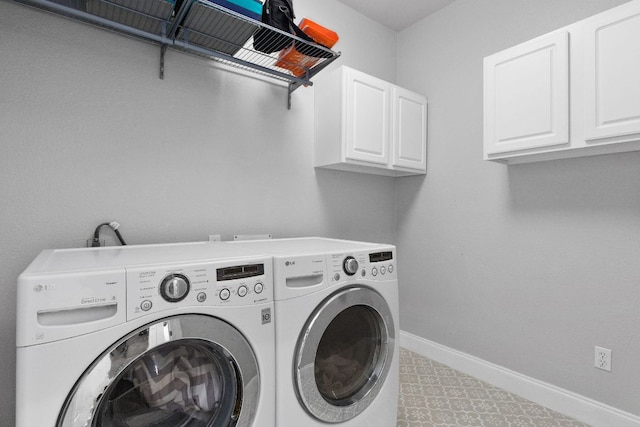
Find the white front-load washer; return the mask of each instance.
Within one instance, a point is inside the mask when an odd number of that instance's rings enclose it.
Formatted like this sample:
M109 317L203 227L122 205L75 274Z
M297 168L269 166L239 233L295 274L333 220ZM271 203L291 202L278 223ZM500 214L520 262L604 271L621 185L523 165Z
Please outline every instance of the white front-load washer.
M399 346L397 265L395 246L319 238L302 238L229 243L249 248L256 253L267 253L274 256L274 319L276 330L276 422L279 427L325 427L330 424L342 427L395 427L397 423L397 407L399 380Z
M272 259L266 256L244 256L233 248L203 243L135 246L43 251L18 278L16 427L52 426L61 427L179 427L275 427L275 360L273 310Z

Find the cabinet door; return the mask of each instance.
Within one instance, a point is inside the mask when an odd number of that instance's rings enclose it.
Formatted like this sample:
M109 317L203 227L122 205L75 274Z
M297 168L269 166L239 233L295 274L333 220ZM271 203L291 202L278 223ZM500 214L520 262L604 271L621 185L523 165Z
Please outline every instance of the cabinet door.
M390 133L389 128L390 106L389 83L352 69L347 69L345 73L346 98L345 119L345 159L354 160L384 165L389 164L389 143Z
M392 93L393 105L393 136L392 140L393 152L393 166L412 169L424 172L426 168L427 119L427 99L423 96L399 87L393 87Z
M541 37L506 50L486 58L484 62L484 141L485 155L564 144L569 143L569 76L568 72L569 54L569 33L565 31Z
M592 21L584 26L585 52L585 136L588 140L640 133L640 4L636 2L602 14Z

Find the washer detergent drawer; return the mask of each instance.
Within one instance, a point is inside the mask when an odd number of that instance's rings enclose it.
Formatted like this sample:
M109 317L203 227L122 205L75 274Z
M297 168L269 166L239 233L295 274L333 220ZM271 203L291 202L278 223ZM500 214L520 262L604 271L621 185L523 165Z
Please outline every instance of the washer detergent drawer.
M283 284L285 286L276 286L274 290L274 300L284 300L319 291L324 289L328 286L326 264L326 256L322 253L309 255L292 257L290 256L278 256L274 257L274 282Z
M21 275L18 280L17 332L16 343L18 347L40 344L59 340L95 331L125 322L126 318L125 304L126 298L125 273L124 269L113 269L108 271L38 275Z

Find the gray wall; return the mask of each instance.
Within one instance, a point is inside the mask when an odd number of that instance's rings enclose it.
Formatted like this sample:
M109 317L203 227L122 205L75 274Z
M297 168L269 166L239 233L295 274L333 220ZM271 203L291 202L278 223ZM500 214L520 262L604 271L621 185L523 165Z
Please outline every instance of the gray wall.
M277 237L316 235L395 243L394 179L313 169L313 88L299 88L293 95L293 110L286 110L286 87L222 70L208 61L169 50L167 55L165 80L158 80L159 47L34 10L12 2L0 0L0 265L2 270L0 308L0 381L4 388L0 398L0 426L14 426L15 336L16 278L41 249L82 246L99 222L117 220L125 238L130 244L206 240L209 234L222 234L225 239L243 233L272 233ZM396 34L334 1L295 0L298 18L307 16L337 31L342 38L335 48L343 52L341 62L393 81L396 73Z
M223 71L208 61L169 51L164 82L157 78L159 48L0 0L0 266L2 270L0 309L0 380L6 387L0 399L0 426L13 426L15 351L15 283L17 276L42 248L80 246L100 221L117 220L130 244L202 240L209 234L274 233L277 237L315 235L392 242L398 241L401 262L401 329L640 415L639 367L640 241L640 152L508 167L482 161L482 57L616 5L623 0L461 0L399 35L396 71L396 34L332 0L296 0L297 17L309 16L340 33L341 62L388 80L397 82L430 97L428 177L396 179L312 169L313 88L299 89L293 96L293 110L286 111L286 89L257 79ZM613 349L613 374L592 369L594 344Z
M625 2L621 0L460 0L399 34L398 82L429 97L428 178L404 178L397 181L398 239L401 279L401 328L406 331L640 416L640 263L640 152L512 166L482 161L482 60L485 56ZM613 373L607 373L593 368L594 345L612 349Z

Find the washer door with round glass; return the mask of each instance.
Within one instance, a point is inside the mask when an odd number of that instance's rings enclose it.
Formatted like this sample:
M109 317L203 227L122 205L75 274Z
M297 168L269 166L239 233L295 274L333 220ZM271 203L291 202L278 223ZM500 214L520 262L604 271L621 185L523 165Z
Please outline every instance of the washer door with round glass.
M259 395L259 376L257 360L251 346L239 331L220 319L203 315L186 315L165 318L134 331L112 346L86 370L69 395L57 423L58 427L246 427L253 425Z
M337 292L322 302L309 319L301 333L297 346L294 372L299 399L310 414L322 421L332 423L344 422L363 412L373 401L383 385L390 368L396 339L392 314L384 298L372 289L364 287L351 287Z

